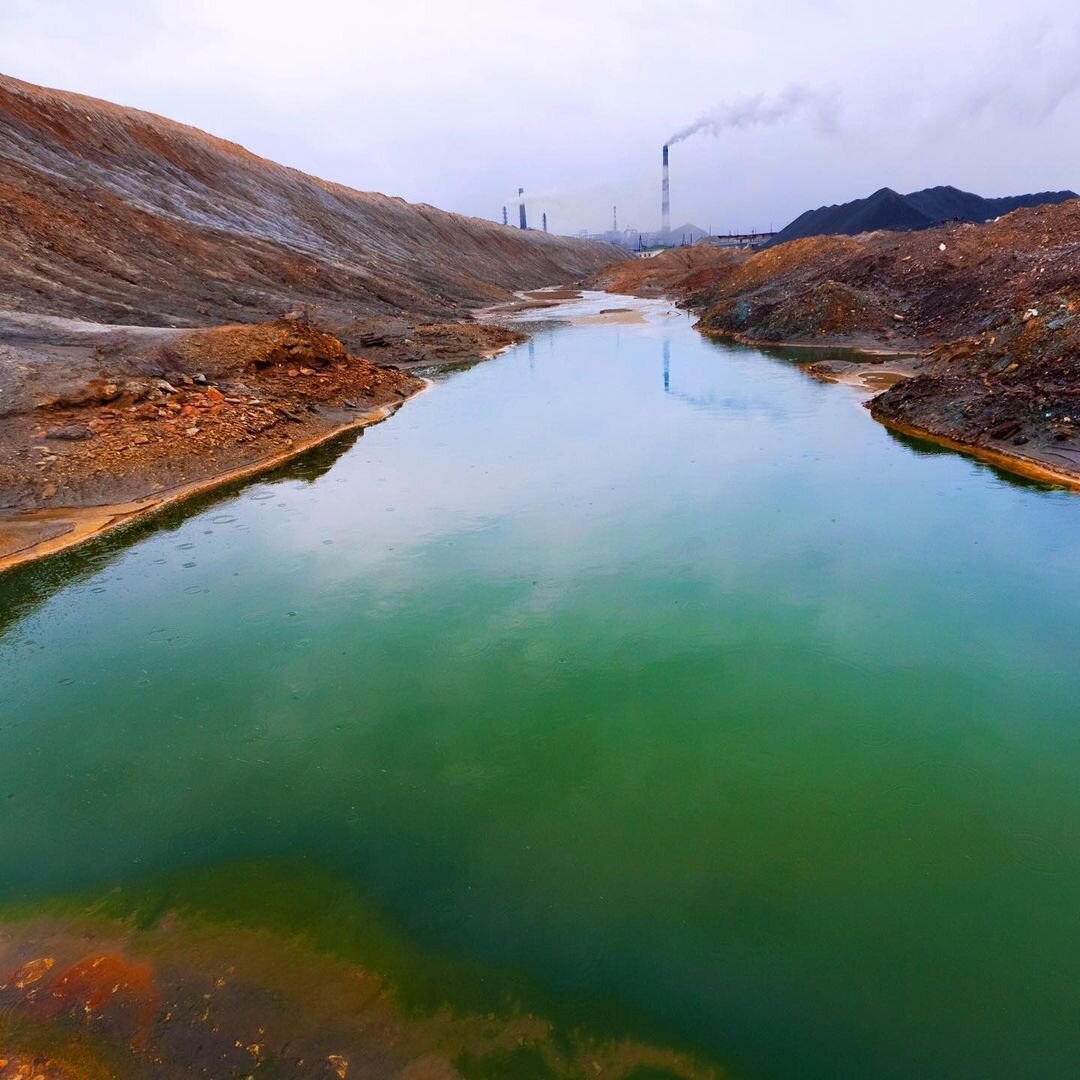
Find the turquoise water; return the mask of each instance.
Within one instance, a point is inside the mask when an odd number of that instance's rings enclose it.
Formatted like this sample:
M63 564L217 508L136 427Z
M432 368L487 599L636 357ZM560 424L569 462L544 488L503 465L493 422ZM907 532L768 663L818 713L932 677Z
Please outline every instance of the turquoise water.
M252 861L302 859L358 887L410 939L474 965L511 970L580 1018L686 1047L749 1077L1053 1077L1074 1075L1080 1055L1080 573L1080 499L893 435L870 420L852 389L814 382L787 360L702 340L681 316L640 325L560 327L471 370L447 375L390 421L344 447L160 521L0 578L0 903L103 889Z

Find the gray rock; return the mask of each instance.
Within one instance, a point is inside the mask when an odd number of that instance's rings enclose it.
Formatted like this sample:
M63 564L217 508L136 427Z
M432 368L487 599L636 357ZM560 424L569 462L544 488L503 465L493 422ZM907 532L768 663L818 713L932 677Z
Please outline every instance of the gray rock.
M64 426L50 430L45 435L45 439L68 441L80 441L89 439L93 437L93 432L85 426L75 424Z

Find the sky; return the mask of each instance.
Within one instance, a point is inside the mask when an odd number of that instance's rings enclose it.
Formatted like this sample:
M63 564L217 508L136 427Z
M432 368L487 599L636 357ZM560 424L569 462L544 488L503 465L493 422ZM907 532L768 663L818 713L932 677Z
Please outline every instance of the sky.
M918 0L889 4L842 0L617 0L546 0L545 4L397 0L0 0L0 72L156 112L242 144L261 155L344 184L497 220L523 186L532 223L546 211L553 232L608 229L616 205L620 226L651 230L659 225L661 145L705 116L714 122L671 148L672 225L690 222L717 232L779 228L806 208L843 201L889 186L904 192L943 183L990 195L1080 187L1080 5L1073 0Z

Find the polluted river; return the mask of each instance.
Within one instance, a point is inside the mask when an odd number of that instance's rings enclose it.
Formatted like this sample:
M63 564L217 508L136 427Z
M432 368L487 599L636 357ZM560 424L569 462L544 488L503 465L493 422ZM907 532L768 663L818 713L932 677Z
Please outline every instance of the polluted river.
M427 372L433 385L389 421L287 465L0 578L0 1050L54 1061L57 1075L472 1078L995 1077L1071 1075L1079 1058L1080 912L1080 498L883 429L863 409L864 391L810 379L793 355L708 341L665 303L587 296L524 344L466 370Z

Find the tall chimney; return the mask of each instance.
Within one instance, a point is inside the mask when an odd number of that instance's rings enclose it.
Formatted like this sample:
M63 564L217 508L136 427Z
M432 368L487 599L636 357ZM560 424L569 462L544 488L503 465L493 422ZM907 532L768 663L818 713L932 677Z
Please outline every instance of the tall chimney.
M524 192L524 188L519 188L518 194L519 196L519 226L522 230L527 229L526 211L523 196Z
M502 222L504 226L508 224L508 214L507 207L504 205L502 209Z
M663 168L662 191L662 217L661 228L662 238L665 242L670 231L670 206L669 183L669 147L665 143L662 154Z

